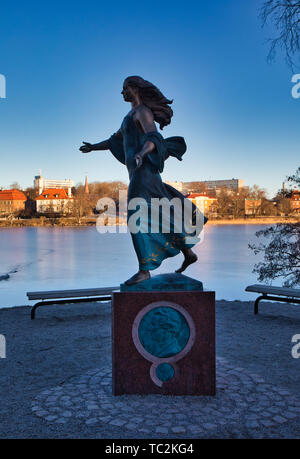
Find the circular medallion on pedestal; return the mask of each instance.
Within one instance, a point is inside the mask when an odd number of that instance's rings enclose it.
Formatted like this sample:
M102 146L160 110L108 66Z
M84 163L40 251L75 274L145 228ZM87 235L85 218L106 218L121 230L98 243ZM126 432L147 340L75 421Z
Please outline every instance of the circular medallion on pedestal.
M195 336L195 328L193 320L185 308L175 303L162 301L152 303L143 308L136 317L133 324L132 335L134 343L139 353L145 358L152 363L150 370L150 374L151 378L156 385L162 387L163 383L171 380L176 376L177 368L175 363L181 359L189 352L194 342Z

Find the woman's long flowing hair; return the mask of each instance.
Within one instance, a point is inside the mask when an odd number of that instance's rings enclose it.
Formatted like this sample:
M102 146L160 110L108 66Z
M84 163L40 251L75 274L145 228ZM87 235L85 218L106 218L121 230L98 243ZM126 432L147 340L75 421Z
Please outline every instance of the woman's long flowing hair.
M143 102L152 112L155 120L160 126L161 131L165 126L170 124L173 111L169 105L174 101L167 99L157 87L148 81L138 76L130 76L125 79L126 84L129 86L138 88L140 96Z

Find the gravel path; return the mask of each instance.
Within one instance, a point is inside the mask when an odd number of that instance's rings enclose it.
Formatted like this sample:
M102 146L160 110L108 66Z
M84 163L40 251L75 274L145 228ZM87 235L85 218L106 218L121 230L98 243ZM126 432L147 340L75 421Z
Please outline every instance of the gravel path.
M38 310L36 321L30 321L28 307L0 309L0 334L5 335L7 343L7 359L0 359L0 379L1 391L0 414L0 438L198 438L299 438L300 418L300 395L298 391L300 380L300 360L291 357L292 336L300 333L300 307L285 304L261 303L259 316L253 316L253 303L218 301L216 305L217 313L217 397L188 397L132 396L112 397L110 393L111 350L110 337L110 303L63 306L54 306Z

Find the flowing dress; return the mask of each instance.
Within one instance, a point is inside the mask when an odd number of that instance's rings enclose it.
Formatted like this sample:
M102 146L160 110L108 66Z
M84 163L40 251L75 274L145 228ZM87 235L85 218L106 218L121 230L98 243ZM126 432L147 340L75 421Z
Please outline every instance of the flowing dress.
M139 270L154 270L161 264L164 259L177 255L184 248L191 248L200 240L199 235L207 219L194 204L186 198L177 190L168 184L162 182L160 173L164 170L164 161L171 155L181 161L187 145L182 137L171 137L164 139L160 133L155 131L144 134L140 132L133 118L134 112L125 115L120 128L123 140L115 133L108 140L110 150L115 157L127 167L130 181L128 191L128 207L131 200L141 201L141 206L136 206L140 209L143 203L147 205L149 212L149 221L144 222L139 223L144 227L142 231L134 232L131 229L130 219L137 209L128 209L127 216L127 221L139 263ZM158 215L151 211L152 198L172 200L176 198L181 203L182 211L179 217L182 223L180 232L178 229L178 219L176 220L172 207L167 218L161 207ZM191 210L191 223L195 225L197 216L202 223L201 227L190 232L185 231L184 221L184 205ZM155 148L143 158L143 164L137 169L135 155L140 152L146 140L155 143ZM157 233L152 231L153 220L159 218ZM163 219L168 218L170 231L165 233Z

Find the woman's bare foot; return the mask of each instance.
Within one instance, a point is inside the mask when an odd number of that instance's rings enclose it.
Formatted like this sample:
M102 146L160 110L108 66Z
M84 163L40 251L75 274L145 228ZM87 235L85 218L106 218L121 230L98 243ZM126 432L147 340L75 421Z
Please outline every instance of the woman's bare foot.
M184 255L184 260L181 267L177 270L174 272L178 273L181 273L191 264L197 261L198 259L197 255L190 249L184 249L182 251Z
M150 274L149 271L145 271L139 270L139 271L124 283L127 285L133 285L148 279L150 278Z

